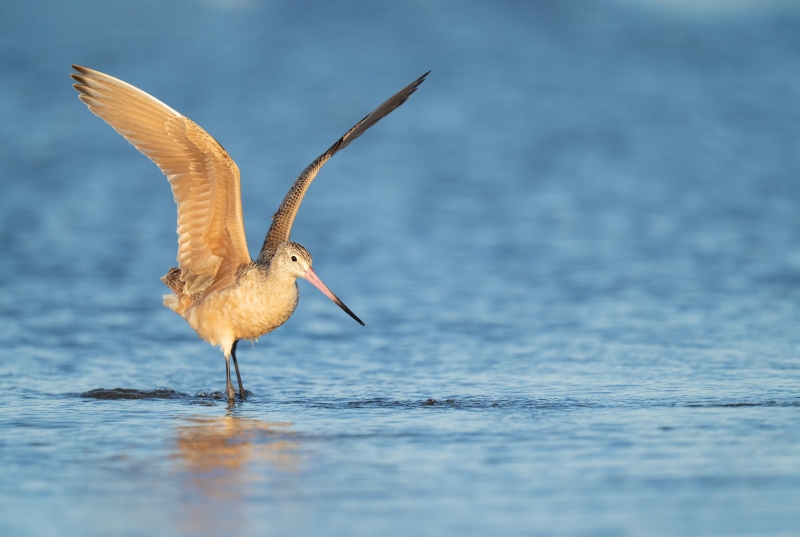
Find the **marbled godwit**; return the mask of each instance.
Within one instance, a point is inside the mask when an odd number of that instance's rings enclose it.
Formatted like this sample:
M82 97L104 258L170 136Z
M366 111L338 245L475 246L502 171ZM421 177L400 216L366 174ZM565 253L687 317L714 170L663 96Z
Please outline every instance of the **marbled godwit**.
M236 398L230 374L230 357L234 362L241 399L245 396L235 352L239 340L257 338L279 327L292 315L300 298L296 278L305 278L359 323L365 325L319 278L312 268L312 257L304 247L290 240L291 227L305 193L321 167L334 155L407 100L424 80L428 72L395 94L354 126L305 169L292 186L276 212L258 257L252 261L247 248L241 206L239 169L221 145L194 122L148 94L127 83L89 68L73 65L77 73L71 74L80 98L92 112L108 123L137 149L153 161L167 177L177 204L178 222L178 266L169 270L162 280L173 292L163 297L164 305L181 315L203 340L221 348L226 362L226 390L229 400Z

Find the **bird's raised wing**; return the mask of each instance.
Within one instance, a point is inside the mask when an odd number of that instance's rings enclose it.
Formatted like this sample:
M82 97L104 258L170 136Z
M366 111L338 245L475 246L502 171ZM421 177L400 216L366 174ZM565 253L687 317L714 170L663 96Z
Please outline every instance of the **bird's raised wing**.
M429 71L391 97L354 126L326 151L315 160L302 172L285 197L277 211L273 216L273 220L259 255L259 260L267 260L271 257L282 242L289 241L291 229L299 207L308 188L320 169L334 154L348 145L384 117L403 104L425 79Z
M137 149L153 161L168 178L177 205L178 219L178 261L185 292L191 294L223 288L234 283L239 265L251 262L246 242L242 215L239 172L237 166L220 144L195 123L150 95L127 83L92 69L73 65L77 73L72 74L79 97L93 112L108 123Z

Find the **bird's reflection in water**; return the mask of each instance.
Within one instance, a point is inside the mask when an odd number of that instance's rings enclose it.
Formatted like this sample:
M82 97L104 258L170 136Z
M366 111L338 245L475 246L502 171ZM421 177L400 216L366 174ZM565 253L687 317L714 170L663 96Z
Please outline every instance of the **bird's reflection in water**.
M227 415L222 417L189 417L176 428L177 436L175 458L179 460L178 470L184 483L182 503L187 510L185 522L190 532L202 534L223 527L242 514L236 512L244 507L248 496L262 494L266 488L268 494L280 495L282 491L289 489L299 469L299 439L286 423L273 423ZM223 503L227 508L219 509Z

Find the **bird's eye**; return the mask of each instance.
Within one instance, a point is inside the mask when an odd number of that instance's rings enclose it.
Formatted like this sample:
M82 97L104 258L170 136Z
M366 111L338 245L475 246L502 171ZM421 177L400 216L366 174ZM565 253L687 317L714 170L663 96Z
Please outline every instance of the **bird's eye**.
M292 257L291 255L291 259L293 262L297 262L297 257L293 255Z

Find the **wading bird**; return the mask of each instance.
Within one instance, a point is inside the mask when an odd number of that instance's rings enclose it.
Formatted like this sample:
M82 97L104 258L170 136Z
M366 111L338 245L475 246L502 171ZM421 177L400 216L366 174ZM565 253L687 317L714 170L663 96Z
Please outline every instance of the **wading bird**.
M303 197L321 167L334 155L407 100L424 80L427 73L396 93L353 127L305 169L292 186L276 212L258 257L251 260L246 243L241 204L239 169L221 145L194 122L143 91L125 82L89 68L73 65L74 88L91 111L108 123L137 149L153 161L168 178L177 206L178 266L169 270L162 280L173 292L163 297L164 304L184 318L201 338L223 350L226 367L226 392L229 400L236 399L230 373L230 358L233 358L241 400L245 396L235 352L239 340L257 338L281 326L293 313L300 298L296 278L305 278L360 324L365 325L319 278L312 268L312 257L304 247L290 240L291 228Z

